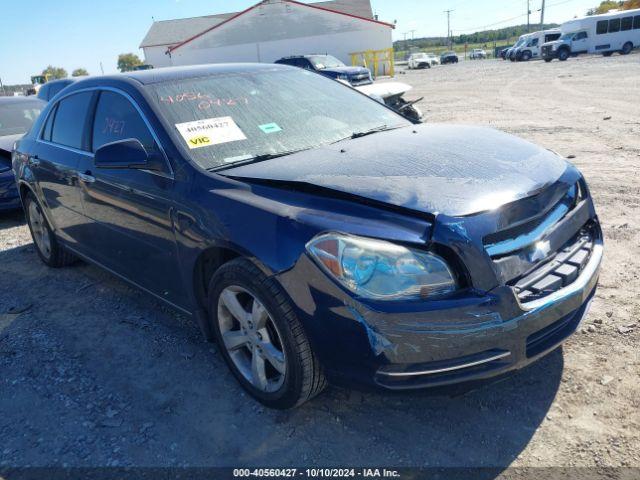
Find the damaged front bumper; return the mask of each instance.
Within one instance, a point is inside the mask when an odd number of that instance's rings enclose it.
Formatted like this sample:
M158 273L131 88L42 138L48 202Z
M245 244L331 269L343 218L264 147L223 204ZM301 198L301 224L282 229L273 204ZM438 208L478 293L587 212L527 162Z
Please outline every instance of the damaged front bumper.
M596 239L589 258L578 278L568 285L546 296L523 304L514 289L505 285L484 293L469 288L454 298L424 302L366 302L355 299L326 277L308 257L303 256L293 269L279 275L279 280L291 296L299 317L303 322L312 342L312 346L322 362L330 379L340 383L357 383L392 389L407 389L440 386L489 378L523 367L555 349L577 329L595 292L603 250L601 237Z

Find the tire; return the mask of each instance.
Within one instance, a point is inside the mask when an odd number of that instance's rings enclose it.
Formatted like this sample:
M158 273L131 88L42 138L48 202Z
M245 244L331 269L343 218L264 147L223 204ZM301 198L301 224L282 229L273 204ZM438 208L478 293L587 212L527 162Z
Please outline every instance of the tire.
M546 58L543 60L547 63L551 62L552 60L552 58Z
M633 49L633 44L630 42L626 42L623 46L621 52L619 52L623 55L628 55Z
M525 51L522 55L521 60L524 61L529 61L531 58L531 53L529 51Z
M601 54L605 57L609 57L612 56L613 52L604 52Z
M43 262L50 267L58 268L70 265L76 262L77 258L66 250L57 240L44 214L41 206L32 192L28 192L24 198L25 214L30 232L38 255Z
M570 54L569 49L568 51L565 47L558 52L558 59L561 61L565 61L569 58Z
M226 363L243 388L257 400L269 408L286 409L296 407L316 396L326 387L327 383L320 364L312 349L303 329L283 291L275 281L267 277L251 262L244 258L238 258L220 267L213 276L209 284L208 295L209 316L216 339ZM244 317L242 323L237 319Z

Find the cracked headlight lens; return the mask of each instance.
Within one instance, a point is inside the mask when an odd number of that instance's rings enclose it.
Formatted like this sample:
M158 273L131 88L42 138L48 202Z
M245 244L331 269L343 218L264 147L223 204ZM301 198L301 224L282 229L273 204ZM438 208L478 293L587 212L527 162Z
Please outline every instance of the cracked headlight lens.
M335 233L328 233L317 236L307 244L307 251L325 271L352 292L363 297L383 300L387 299L432 298L453 292L457 287L454 276L445 261L435 254L412 249L386 241Z

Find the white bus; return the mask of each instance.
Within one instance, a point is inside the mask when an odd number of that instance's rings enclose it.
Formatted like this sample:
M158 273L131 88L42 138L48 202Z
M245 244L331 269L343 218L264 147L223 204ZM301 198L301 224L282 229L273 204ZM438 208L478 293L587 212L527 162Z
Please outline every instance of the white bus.
M571 20L564 23L560 27L562 34L559 40L545 43L542 48L542 57L548 62L555 58L563 61L572 56L584 53L601 53L607 57L616 52L627 55L634 48L640 47L640 9L633 10L618 11Z

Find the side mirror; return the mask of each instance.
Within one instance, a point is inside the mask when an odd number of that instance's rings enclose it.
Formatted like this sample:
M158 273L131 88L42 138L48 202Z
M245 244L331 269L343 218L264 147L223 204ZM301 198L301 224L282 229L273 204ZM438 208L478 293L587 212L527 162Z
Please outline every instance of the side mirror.
M144 169L149 168L149 157L144 147L138 139L126 139L106 144L97 149L94 156L94 163L97 168L116 169L132 168L135 169Z

